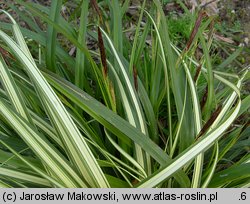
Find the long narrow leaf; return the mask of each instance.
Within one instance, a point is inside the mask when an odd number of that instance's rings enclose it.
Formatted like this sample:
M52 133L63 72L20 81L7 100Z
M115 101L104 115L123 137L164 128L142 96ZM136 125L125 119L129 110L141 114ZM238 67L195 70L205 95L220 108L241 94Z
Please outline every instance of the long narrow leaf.
M40 95L52 118L51 118L58 131L70 157L75 164L79 171L86 180L93 186L98 187L107 187L108 184L103 173L97 163L89 148L82 137L82 136L67 112L60 101L33 62L22 51L11 38L4 33L5 32L0 31L0 36L9 46L15 54L18 59L22 62L31 78L34 82L41 95Z

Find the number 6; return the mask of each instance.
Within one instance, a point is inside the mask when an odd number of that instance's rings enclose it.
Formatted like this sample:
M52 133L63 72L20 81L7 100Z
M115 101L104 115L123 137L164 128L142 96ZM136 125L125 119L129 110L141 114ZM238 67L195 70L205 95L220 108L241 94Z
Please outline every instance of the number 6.
M241 200L246 200L246 192L242 192L241 195Z

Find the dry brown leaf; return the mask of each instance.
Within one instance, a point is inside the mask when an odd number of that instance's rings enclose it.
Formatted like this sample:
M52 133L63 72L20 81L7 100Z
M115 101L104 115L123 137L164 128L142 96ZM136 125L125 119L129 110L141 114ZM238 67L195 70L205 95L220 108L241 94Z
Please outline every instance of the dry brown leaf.
M230 44L234 44L235 43L232 39L232 38L222 36L214 33L213 35L214 39L219 40L217 41L222 41ZM206 39L208 38L208 35L205 33L203 33Z
M221 0L214 0L216 1L208 0L186 0L187 6L188 4L191 8L192 13L197 7L203 7L205 4L205 10L208 16L210 16L217 15L219 10L217 3Z
M222 41L232 44L235 42L231 39L233 38L225 37L221 36L217 34L214 34L214 38L218 40Z

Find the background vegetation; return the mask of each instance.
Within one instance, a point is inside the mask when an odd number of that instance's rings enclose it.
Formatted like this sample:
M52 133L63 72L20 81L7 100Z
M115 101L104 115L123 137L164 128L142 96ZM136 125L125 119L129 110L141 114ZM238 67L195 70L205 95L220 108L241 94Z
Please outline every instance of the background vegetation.
M250 187L250 162L249 147L250 141L249 114L250 98L247 82L250 76L248 63L245 56L249 49L236 43L237 39L231 38L216 16L208 12L209 4L197 6L191 13L189 6L180 1L137 1L97 0L52 1L48 5L20 0L16 0L11 3L1 5L6 10L1 10L0 35L1 48L0 71L0 187L191 187Z

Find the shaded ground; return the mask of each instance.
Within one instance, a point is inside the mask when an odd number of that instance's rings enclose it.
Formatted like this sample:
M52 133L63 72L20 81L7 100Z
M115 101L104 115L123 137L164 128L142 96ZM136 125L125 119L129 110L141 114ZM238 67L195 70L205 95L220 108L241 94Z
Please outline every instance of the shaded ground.
M220 4L221 10L219 13L220 19L225 22L228 28L232 28L236 27L238 26L234 26L238 24L239 29L240 29L238 33L237 30L232 34L234 34L236 39L238 39L240 46L244 46L245 48L243 51L241 56L240 56L243 60L242 62L244 66L249 66L250 64L250 0L221 0ZM247 82L244 87L247 95L250 93L250 82Z
M237 58L237 62L232 63L228 71L237 72L241 72L243 68L250 65L250 0L218 0L212 4L208 6L208 12L213 10L213 14L219 13L217 18L215 27L216 29L216 33L221 39L221 46L218 47L218 52L221 59L220 60L221 62L228 57L229 53L232 53L239 46L244 47L243 51ZM164 9L166 14L173 13L175 14L171 17L181 18L184 12L179 5L174 1L167 0ZM183 0L186 4L190 10L194 9L206 0ZM173 29L178 29L187 30L187 25L185 25L189 23L184 21L179 24L174 24ZM250 92L250 82L247 82L244 87L244 92L247 96ZM185 33L181 35L187 38L190 34ZM210 2L209 0L205 1Z
M241 31L242 28L242 32L234 32L235 36L236 38L237 36L242 46L244 46L248 49L243 54L245 58L245 65L249 65L250 61L250 55L249 57L250 47L250 0L221 0L221 12L219 13L221 20L225 22L227 24L228 28L233 28L234 26L238 24Z
M233 26L235 21L239 21L244 30L246 36L249 37L250 37L250 0L222 0L221 2L221 6L222 8L220 14L220 18L227 22L228 24L228 26Z

